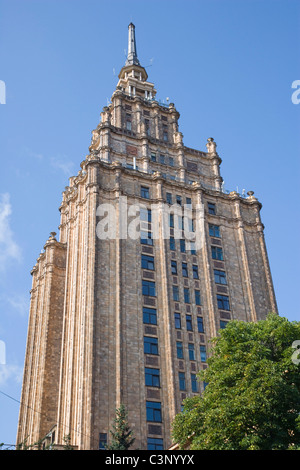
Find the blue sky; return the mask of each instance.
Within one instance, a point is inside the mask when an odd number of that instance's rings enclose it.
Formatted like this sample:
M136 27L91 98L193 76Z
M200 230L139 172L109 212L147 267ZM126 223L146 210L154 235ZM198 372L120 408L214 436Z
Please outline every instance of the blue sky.
M299 47L300 5L299 0L155 0L149 1L57 0L0 0L0 79L6 84L6 104L0 104L0 151L2 166L0 177L0 339L6 344L6 365L0 365L0 390L16 399L20 397L27 329L31 270L51 231L58 231L61 196L70 176L77 173L90 145L91 131L98 125L100 113L115 89L118 73L124 64L127 45L127 26L132 21L136 24L137 50L140 61L147 69L149 80L155 83L158 98L165 101L168 96L180 113L180 128L186 145L203 151L208 137L214 137L222 161L221 170L226 189L253 190L263 205L261 212L271 267L280 314L291 320L299 320L299 186L299 120L300 106L292 103L292 82L300 79ZM17 403L0 394L0 442L15 443L19 407Z

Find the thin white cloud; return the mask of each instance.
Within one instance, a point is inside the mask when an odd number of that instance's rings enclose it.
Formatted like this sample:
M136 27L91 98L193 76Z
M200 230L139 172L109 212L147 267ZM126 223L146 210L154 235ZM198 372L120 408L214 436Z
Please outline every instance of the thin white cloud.
M28 314L29 310L30 302L29 295L21 294L17 295L13 296L15 297L8 296L7 295L5 300L7 301L7 302L19 315L24 316Z
M12 230L10 226L10 216L12 212L9 193L0 194L0 270L4 270L6 268L8 261L13 260L19 260L21 255L21 250L17 243L15 242L14 237Z
M23 367L17 365L11 364L0 364L0 386L2 387L12 381L16 383L22 383L23 371Z
M67 177L71 177L73 175L74 167L74 163L66 158L65 157L61 158L53 157L51 159L51 165L55 168L61 170Z
M42 160L44 158L43 154L35 152L26 147L24 150L24 151L26 155L26 156L40 160Z

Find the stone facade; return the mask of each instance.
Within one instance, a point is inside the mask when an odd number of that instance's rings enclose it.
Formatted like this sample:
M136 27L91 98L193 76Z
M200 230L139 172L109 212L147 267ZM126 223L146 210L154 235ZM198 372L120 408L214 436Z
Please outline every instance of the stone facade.
M220 171L221 161L213 138L207 139L206 152L185 147L178 125L179 114L172 102L168 105L157 102L155 86L148 81L146 70L139 64L134 50L130 50L126 64L120 72L118 85L109 105L102 110L100 123L93 132L89 153L81 164L81 169L63 193L59 241L52 232L32 272L33 278L22 395L17 442L33 443L47 435L57 447L63 444L65 436L70 435L72 445L79 449L98 449L109 435L117 407L124 403L128 411L129 423L135 434L135 448L168 448L171 444L170 430L174 415L180 411L184 397L203 392L203 385L195 380L197 372L205 367L209 349L208 341L231 319L255 321L265 318L268 312L277 310L260 214L261 204L250 191L246 197L235 192L223 193ZM173 236L175 228L170 228L171 239L164 235L162 221L164 207L172 208L175 202L180 207L186 204L192 207L191 220L195 217L195 206L204 208L203 231L200 248L184 247L184 232L180 231L180 240ZM155 240L144 236L133 240L124 229L124 213L142 203L147 209L158 208L158 235ZM114 237L98 236L103 204L113 208ZM147 211L146 219L140 222L143 232L153 233L154 222ZM134 25L129 25L129 35L134 35Z

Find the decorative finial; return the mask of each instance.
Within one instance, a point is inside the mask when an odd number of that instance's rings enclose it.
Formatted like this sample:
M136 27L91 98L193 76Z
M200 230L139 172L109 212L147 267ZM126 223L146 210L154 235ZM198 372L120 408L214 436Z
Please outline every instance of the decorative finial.
M206 145L208 153L215 154L216 152L216 146L217 146L214 140L215 139L211 137L207 139L207 143Z
M135 34L135 25L131 22L128 27L128 51L126 63L125 66L131 65L135 65L140 66L140 63L137 57L137 52Z

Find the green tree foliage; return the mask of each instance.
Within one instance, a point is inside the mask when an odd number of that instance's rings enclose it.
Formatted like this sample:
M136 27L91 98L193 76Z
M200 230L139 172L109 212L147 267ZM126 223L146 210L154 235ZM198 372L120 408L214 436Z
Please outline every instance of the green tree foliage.
M127 412L125 407L122 403L121 405L116 411L116 415L112 429L110 433L112 437L111 445L107 446L107 450L128 450L133 444L135 440L133 437L133 434L129 427L128 422L128 417Z
M266 319L255 323L232 320L228 325L212 342L212 353L208 363L208 368L198 374L200 380L208 384L201 396L189 398L184 401L183 412L177 415L173 423L173 437L182 449L188 443L191 450L283 450L300 448L300 361L295 359L294 341L300 340L300 322L290 322L285 318L271 313Z
M64 443L63 448L65 450L74 450L73 446L71 444L71 437L69 433L68 435L63 438Z

